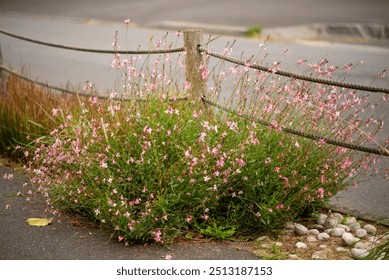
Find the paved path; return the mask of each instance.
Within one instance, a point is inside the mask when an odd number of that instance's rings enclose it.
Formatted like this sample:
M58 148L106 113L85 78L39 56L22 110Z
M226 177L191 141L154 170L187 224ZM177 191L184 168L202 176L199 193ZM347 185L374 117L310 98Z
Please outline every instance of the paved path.
M202 243L176 244L170 248L163 248L152 246L135 246L129 251L119 244L109 239L109 234L100 229L92 229L85 227L74 227L66 223L56 223L49 227L34 229L26 225L25 220L32 215L42 216L43 212L43 204L39 200L31 203L25 203L25 197L15 196L18 191L26 191L21 187L26 179L15 174L16 180L6 181L0 178L0 258L15 259L41 258L48 259L160 259L167 253L182 259L250 259L255 258L240 244ZM52 49L23 42L0 35L0 41L4 62L19 69L23 64L31 76L58 86L65 86L70 80L76 87L87 80L95 81L101 90L115 88L116 75L109 66L112 56L72 52ZM341 65L354 61L365 60L365 64L357 68L348 79L362 83L368 83L373 80L376 73L389 66L389 49L381 47L310 42L300 43L270 42L267 46L269 50L268 61L282 60L282 65L287 69L292 68L297 59L305 58L314 63L326 56L333 64ZM0 14L0 27L16 33L46 41L88 47L110 49L116 30L120 30L121 38L125 38L123 25L114 25L107 23L85 23L85 22ZM360 217L375 220L389 219L389 182L378 178L371 178L356 189L350 188L333 198L331 203L335 209L344 211ZM161 38L165 31L133 27L128 32L127 48L135 49L140 45L147 48L150 37ZM239 54L243 50L249 54L256 53L258 49L258 41L240 38L233 50ZM212 47L218 50L222 50L227 41L232 41L232 37L226 36L212 42ZM377 112L389 124L389 117L387 104L378 108ZM389 79L385 78L374 85L389 87ZM387 125L379 137L386 140L389 135ZM285 48L289 49L290 56L282 55ZM1 166L0 174L11 171ZM388 159L383 159L382 166L389 166ZM236 246L242 248L237 251Z
M389 2L385 0L371 0L367 1L355 0L292 0L242 0L238 1L212 0L155 0L139 1L117 0L113 2L102 0L75 0L59 1L45 0L23 1L12 0L14 1L0 1L0 10L44 15L104 20L109 21L119 21L129 17L135 22L144 25L157 25L167 20L172 21L187 21L211 24L231 25L247 27L259 24L265 27L273 27L318 23L389 23L387 12L389 8Z
M22 186L29 181L24 175L14 172L10 167L0 166L0 260L22 259L65 260L80 259L84 260L97 259L117 260L124 259L145 260L149 259L160 260L164 259L166 255L171 255L175 259L207 260L212 259L226 260L241 259L258 259L255 255L249 252L249 247L243 243L200 241L178 242L168 247L153 245L133 245L129 248L111 238L109 231L97 227L90 223L84 222L80 223L69 217L60 222L55 219L51 225L44 227L30 227L26 221L30 217L48 217L45 211L45 203L38 197L33 198L30 202L26 201L28 191L31 187L30 185ZM14 178L8 181L3 178L4 173L14 174ZM17 195L20 191L21 195Z

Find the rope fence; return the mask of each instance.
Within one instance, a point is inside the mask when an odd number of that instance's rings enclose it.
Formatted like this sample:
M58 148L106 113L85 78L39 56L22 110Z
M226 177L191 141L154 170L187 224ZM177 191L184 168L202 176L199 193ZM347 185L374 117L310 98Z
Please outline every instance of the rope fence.
M271 73L278 75L292 78L311 82L315 83L324 84L332 86L336 86L344 88L373 92L379 92L389 94L389 88L385 88L369 86L343 82L330 80L322 79L315 77L304 75L286 71L280 70L273 70L255 63L251 64L246 61L241 60L231 57L212 51L208 50L200 45L197 47L198 51L219 59L227 61L235 64L243 66L247 66L253 69Z
M389 150L383 148L379 149L371 148L344 142L332 139L315 134L311 134L287 127L281 126L281 131L298 136L310 139L312 140L325 142L325 143L342 147L349 149L355 150L378 155L389 156ZM219 109L226 112L248 120L253 121L262 125L269 127L274 127L270 122L262 120L258 118L242 113L237 114L235 111L230 108L209 100L203 97L203 102Z
M117 54L128 54L132 55L145 54L149 55L154 54L162 54L182 52L186 52L186 79L192 86L189 93L198 103L207 104L224 111L268 127L272 127L271 123L246 114L239 114L234 110L230 108L209 100L206 97L206 84L199 71L200 67L204 61L204 54L242 66L247 66L253 69L271 73L278 75L310 82L345 88L350 89L389 94L389 88L376 87L323 79L291 72L280 70L273 70L268 67L224 55L207 49L202 46L203 42L203 35L202 30L190 30L184 31L184 47L167 49L141 50L107 50L84 48L51 43L41 41L29 38L0 29L0 33L18 39L42 45L69 50L94 53ZM291 134L317 141L322 141L326 143L353 150L384 156L389 156L389 150L384 148L372 148L344 142L286 127L282 127L282 131ZM86 96L92 96L87 94L49 85L24 76L9 69L2 64L1 47L0 50L0 79L2 76L2 71L47 88L53 89L61 92ZM145 101L147 100L127 99L114 98L114 100L123 101ZM185 97L172 100L172 101L189 99ZM97 96L98 98L106 99L109 97L103 96Z
M94 49L78 47L64 45L51 43L33 39L23 36L19 35L0 29L0 33L5 35L25 41L46 46L52 47L69 50L94 53L111 54L128 54L132 55L147 54L162 54L169 53L184 52L184 47L179 48L165 49L143 50L110 50Z

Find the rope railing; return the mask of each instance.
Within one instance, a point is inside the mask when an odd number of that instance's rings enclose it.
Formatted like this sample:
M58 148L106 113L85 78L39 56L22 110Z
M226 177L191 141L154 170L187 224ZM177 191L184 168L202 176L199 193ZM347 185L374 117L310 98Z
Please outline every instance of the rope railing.
M370 86L356 84L330 80L323 79L311 76L304 75L286 71L280 70L274 70L256 63L250 63L246 61L231 57L209 50L199 45L197 47L198 51L219 59L227 61L238 65L247 66L253 69L271 73L278 75L292 78L311 82L333 86L336 86L350 89L366 91L373 92L379 92L389 94L389 88L385 88Z
M69 94L87 97L96 97L99 99L103 100L110 99L115 101L130 102L134 101L137 102L147 102L147 99L135 98L122 98L114 97L112 98L108 96L100 95L94 95L80 91L76 91L63 88L51 85L47 83L41 82L25 76L16 72L1 64L0 65L0 70L2 70L18 78L26 81L40 86L48 89L53 90L64 93ZM188 97L178 97L174 98L171 98L166 101L172 102L177 101L188 100Z
M77 47L51 43L38 40L19 35L0 29L0 33L8 36L29 42L46 46L52 47L69 50L94 53L113 54L128 54L132 55L147 54L156 54L175 53L184 51L184 47L176 48L165 49L143 50L108 50L96 49Z
M321 141L328 144L334 145L345 148L364 152L374 154L385 156L389 156L389 150L384 148L379 149L361 146L356 144L346 143L342 141L332 139L318 135L304 132L291 128L281 126L282 131L287 133L306 138L317 141ZM237 114L236 111L230 108L209 100L203 95L202 101L206 104L208 104L221 110L226 112L248 120L250 121L254 121L262 125L269 127L273 127L273 125L269 122L243 113Z

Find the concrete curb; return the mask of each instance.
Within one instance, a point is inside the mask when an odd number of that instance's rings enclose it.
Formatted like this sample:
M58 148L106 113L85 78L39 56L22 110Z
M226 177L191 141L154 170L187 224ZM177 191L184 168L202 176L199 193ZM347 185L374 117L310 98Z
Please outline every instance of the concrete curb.
M363 24L341 23L313 23L315 24L299 25L284 27L278 27L262 28L262 36L266 36L269 34L273 40L329 40L344 41L353 40L365 42L389 40L389 24ZM173 21L163 21L146 26L159 29L178 30L198 28L203 29L205 33L220 34L234 36L244 36L249 27L238 26L218 25L191 22Z

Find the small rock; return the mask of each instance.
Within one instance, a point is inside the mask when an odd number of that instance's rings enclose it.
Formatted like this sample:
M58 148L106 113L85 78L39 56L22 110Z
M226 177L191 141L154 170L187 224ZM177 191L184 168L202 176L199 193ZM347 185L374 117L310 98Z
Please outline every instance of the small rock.
M349 226L341 224L339 224L335 227L339 228L343 228L346 232L350 232L350 230Z
M322 244L317 247L321 249L325 249L328 247L326 245Z
M290 254L288 257L290 258L288 259L294 259L295 260L299 259L298 255L294 254Z
M294 224L289 222L289 223L286 224L285 229L288 230L294 230Z
M297 248L300 249L306 249L308 247L307 244L306 244L302 242L297 242L296 245Z
M322 230L323 230L325 229L324 225L316 224L312 226L313 229Z
M328 233L324 232L323 233L319 233L317 236L317 239L321 241L325 241L329 239L330 237Z
M354 246L354 248L361 249L367 249L369 248L371 244L370 243L362 242L357 242Z
M368 238L369 242L377 244L380 244L381 242L378 237L374 236L372 236Z
M263 236L259 236L261 237L256 238L256 241L263 241L269 239L269 237L265 235Z
M343 233L341 237L342 243L344 245L350 246L357 242L357 241L354 236L350 233L344 232L346 233Z
M358 229L362 228L361 227L361 225L357 222L353 223L352 223L348 225L351 231L354 232Z
M374 225L367 224L362 228L364 229L368 232L366 233L375 234L377 231L376 227L372 226Z
M324 232L328 234L330 234L332 230L333 229L326 229Z
M308 229L304 226L300 224L295 224L295 233L300 236L305 235L308 233Z
M367 231L365 229L359 228L361 229L357 229L355 232L355 233L358 238L363 238L367 236Z
M364 249L352 248L351 251L351 257L355 259L359 259L367 256L369 252L369 251Z
M330 235L336 237L341 237L343 234L344 233L346 232L345 229L337 227L335 229L334 227L331 231Z
M280 242L275 242L273 245L280 247L284 244Z
M317 224L320 225L324 226L325 220L329 217L325 214L321 214L323 213L319 214L317 221Z
M350 250L344 247L338 247L334 250L339 253L342 252L350 251Z
M327 258L326 254L324 253L326 252L320 251L316 251L318 252L314 252L311 258L311 259L318 260L326 260Z
M288 230L286 229L281 232L281 235L287 238L291 238L292 234L293 236L295 232L294 229L294 227L292 230Z
M348 225L358 222L357 221L355 217L349 217L347 218L346 219L345 224Z
M331 229L335 227L339 224L339 220L338 219L333 217L330 217L326 219L324 225L326 229Z
M311 235L307 236L306 240L309 242L316 242L317 240L318 239L314 236Z
M320 233L318 229L310 229L308 232L309 235L318 235Z
M338 213L333 213L332 216L333 217L339 221L340 224L342 222L344 218L342 214Z

